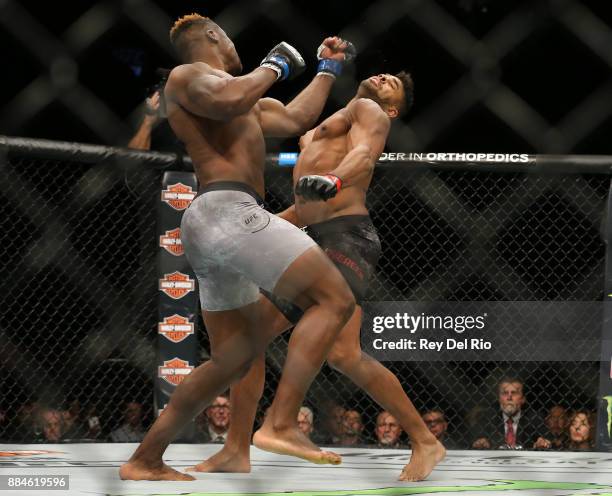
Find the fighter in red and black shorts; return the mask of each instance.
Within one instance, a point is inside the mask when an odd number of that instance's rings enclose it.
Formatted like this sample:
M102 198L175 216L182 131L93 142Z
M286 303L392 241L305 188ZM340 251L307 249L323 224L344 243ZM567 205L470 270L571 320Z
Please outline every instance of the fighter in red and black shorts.
M337 267L346 280L354 295L357 304L361 304L367 293L370 282L381 254L381 244L377 231L368 215L346 215L313 224L304 228L308 235L318 244ZM261 292L274 303L292 325L297 323L301 317L302 313L301 309L292 303L281 299L262 289Z
M356 95L348 104L301 138L301 154L294 170L295 204L278 215L298 226L307 226L307 232L327 254L349 284L357 302L363 299L381 251L381 244L366 207L366 196L377 160L383 150L392 120L410 107L412 100L412 79L404 72L395 75L381 74L362 81ZM429 431L395 376L379 362L363 353L360 346L361 307L358 303L353 314L336 339L327 359L329 364L351 379L398 420L411 439L413 455L400 476L401 480L412 481L425 479L445 454L444 448ZM246 377L232 388L232 420L229 438L221 451L198 466L201 471L250 471L249 441L256 409L256 402L263 392L264 359L263 355ZM276 333L291 325L279 311L268 324ZM295 344L292 336L289 349Z

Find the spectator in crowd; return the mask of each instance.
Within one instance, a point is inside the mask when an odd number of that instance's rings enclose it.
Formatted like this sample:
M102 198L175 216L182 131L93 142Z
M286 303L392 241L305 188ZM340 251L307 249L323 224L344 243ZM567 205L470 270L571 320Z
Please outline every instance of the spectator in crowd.
M566 409L562 406L557 404L550 408L545 420L546 431L543 436L538 437L534 445L534 449L545 449L560 450L565 449L568 443L568 418Z
M64 439L65 429L63 412L57 409L51 408L43 408L40 413L41 434L37 440L38 442L51 443L59 443Z
M498 385L498 405L497 409L484 410L484 414L480 421L474 426L472 434L472 449L514 449L531 448L536 441L538 433L543 432L543 423L535 413L524 407L526 402L524 391L524 384L520 379L513 377L504 377Z
M376 447L380 448L401 448L400 438L403 431L397 419L391 415L388 411L382 411L377 415L375 433L377 441Z
M12 442L24 443L33 442L42 438L42 433L40 427L40 407L38 403L33 401L29 401L21 405L17 411L16 417L13 425Z
M340 438L339 444L343 446L354 446L368 444L366 440L363 437L364 424L360 413L355 410L346 410L343 416L343 423L342 434Z
M187 154L184 146L176 136L170 126L166 117L164 97L163 92L169 71L164 69L158 69L157 73L160 78L159 82L151 89L152 92L149 97L145 99L144 106L144 115L140 124L135 134L130 140L127 147L142 150L151 150L177 153L182 155Z
M332 402L328 402L324 409L323 422L323 433L324 441L319 444L336 445L340 443L342 434L344 429L343 419L346 411L344 407Z
M422 416L423 420L432 434L448 449L458 449L460 448L459 444L448 435L448 421L443 411L436 409L432 409L425 412Z
M305 406L301 406L298 415L297 420L299 429L310 439L313 433L314 429L314 416L312 411L309 407Z
M126 403L123 418L124 420L122 425L110 433L110 440L114 442L121 442L125 443L130 442L140 442L144 437L145 431L142 423L143 411L142 412L143 406L140 402L131 401Z
M573 413L570 418L568 431L569 439L567 449L571 451L588 451L593 449L594 445L594 438L592 435L590 415L588 411L580 410Z
M92 440L97 440L101 438L102 429L99 417L96 411L96 407L94 405L90 405L87 410L85 416L84 421L86 425L88 430L87 435L87 439Z
M99 419L95 411L95 407L91 405L85 413L78 400L72 400L69 404L67 409L62 412L66 429L65 435L65 439L88 441L92 441L100 438L101 432L101 427Z
M471 432L478 424L481 420L487 408L481 404L477 404L470 408L466 415L465 414L464 422L467 428Z
M128 147L131 148L143 150L151 150L151 138L153 130L161 121L163 119L160 107L160 102L161 97L159 89L145 100L144 107L144 115L140 125L135 134L128 143Z
M64 439L76 440L87 439L88 435L88 430L84 424L82 416L81 406L79 400L74 400L69 403L68 408L62 411L62 415L64 423L65 430Z
M222 395L217 397L209 407L204 410L203 415L205 422L206 428L201 427L200 442L205 443L213 443L224 444L226 440L230 424L230 402L227 396Z

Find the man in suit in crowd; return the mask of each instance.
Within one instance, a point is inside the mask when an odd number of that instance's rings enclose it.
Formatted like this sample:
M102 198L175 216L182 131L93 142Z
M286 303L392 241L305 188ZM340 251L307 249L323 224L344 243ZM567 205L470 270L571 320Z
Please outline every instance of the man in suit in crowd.
M483 413L481 420L474 426L472 448L477 449L531 449L538 436L543 430L543 423L537 414L525 407L524 383L518 377L504 377L498 384L498 395L499 409L486 409Z
M212 404L196 417L196 432L193 441L199 443L207 443L224 444L227 438L230 424L230 402L228 396L224 394L216 397Z

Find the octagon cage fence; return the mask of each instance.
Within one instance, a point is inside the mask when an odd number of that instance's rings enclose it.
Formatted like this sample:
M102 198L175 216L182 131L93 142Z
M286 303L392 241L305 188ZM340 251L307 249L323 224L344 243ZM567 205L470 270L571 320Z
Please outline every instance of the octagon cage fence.
M124 402L137 401L145 405L147 423L153 419L158 329L158 293L156 267L159 248L156 228L162 175L167 170L192 170L189 161L172 154L60 142L1 137L0 145L3 276L1 280L0 367L2 381L0 440L22 442L25 417L46 406L67 410L77 403L81 416L96 416L101 424L100 440L121 423ZM604 294L606 249L605 228L611 158L599 157L538 156L528 167L509 163L491 164L404 160L378 163L367 201L381 238L383 253L367 299L379 301L602 301ZM448 419L449 431L460 447L470 448L469 430L475 411L496 404L496 383L505 375L522 377L528 406L543 417L552 405L596 411L600 361L518 362L509 355L507 361L397 361L385 363L398 377L419 410L441 409ZM350 381L325 365L305 398L314 413L316 427L322 429L332 403L361 413L366 432L371 436L380 407ZM292 204L291 168L279 167L277 157L270 157L266 169L266 201L268 210L277 212ZM271 403L286 352L289 333L275 339L267 353L267 378L260 413ZM210 351L201 320L197 325L198 363L207 360ZM524 349L533 345L527 340L515 344Z

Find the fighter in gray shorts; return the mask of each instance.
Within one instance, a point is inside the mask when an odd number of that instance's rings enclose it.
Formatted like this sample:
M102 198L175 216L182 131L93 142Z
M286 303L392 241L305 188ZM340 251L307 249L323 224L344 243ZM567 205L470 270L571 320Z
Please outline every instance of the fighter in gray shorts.
M263 195L265 190L266 137L298 136L316 122L343 62L355 55L349 43L337 37L326 37L316 53L320 61L317 76L287 105L273 98L263 98L264 93L277 82L299 74L306 67L302 56L286 42L280 43L269 52L258 68L242 76L242 63L233 42L218 24L203 15L189 14L178 19L170 30L170 39L181 63L171 71L164 89L168 121L177 137L185 144L200 184L207 186L183 217L181 238L187 255L200 281L204 323L210 342L210 359L196 366L175 389L163 413L159 415L132 456L118 471L123 480L195 480L163 463L162 454L189 422L213 401L216 396L247 373L252 363L262 355L273 336L262 327L272 313L278 315L270 302L259 295L259 287L269 288L275 295L301 306L305 315L295 327L269 418L253 436L253 443L260 449L299 457L315 463L338 464L341 456L320 449L298 429L297 415L306 393L340 332L354 312L355 300L341 274L318 246L299 230L261 208L252 189ZM204 471L199 463L193 470Z
M272 292L282 274L297 257L316 244L310 237L292 224L268 212L262 207L263 201L253 189L243 183L227 181L213 182L203 188L183 216L181 227L181 239L185 249L185 253L198 279L202 309L209 311L223 311L242 307L259 299L259 287Z

